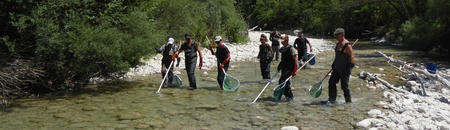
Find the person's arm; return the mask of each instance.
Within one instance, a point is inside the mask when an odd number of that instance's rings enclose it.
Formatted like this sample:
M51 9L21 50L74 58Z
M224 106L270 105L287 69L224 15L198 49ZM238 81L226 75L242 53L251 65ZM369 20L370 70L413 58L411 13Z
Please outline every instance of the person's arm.
M297 65L298 61L297 55L294 55L293 58L295 62L294 65L295 63L294 68L292 71L291 76L295 76L298 68L298 63Z
M269 50L273 55L273 51L272 46L271 46L267 44L269 46Z
M159 49L155 47L155 50L158 52L156 53L160 53L163 52L166 45L165 43L164 45L162 45Z
M209 49L212 55L215 55L215 53L213 49L213 45L211 44L209 44Z
M348 55L349 57L350 55L350 60L353 68L354 64L354 59L353 50L351 44L347 44L347 46L344 51L344 53Z
M306 43L308 43L310 48L310 52L314 51L312 50L312 46L310 42L309 43L309 39L308 41L305 37Z
M272 41L273 41L274 33L270 33L269 40Z
M227 54L227 58L221 63L220 68L223 69L225 64L228 63L231 58L229 51Z
M202 53L198 44L199 43L195 43L197 46L197 50L199 54L200 58L199 68L201 69L203 64Z
M181 47L180 48L172 57L173 62L178 56L180 52L181 53L183 50Z
M297 46L298 42L298 40L297 38L294 42L294 47L297 51L299 49L298 44Z

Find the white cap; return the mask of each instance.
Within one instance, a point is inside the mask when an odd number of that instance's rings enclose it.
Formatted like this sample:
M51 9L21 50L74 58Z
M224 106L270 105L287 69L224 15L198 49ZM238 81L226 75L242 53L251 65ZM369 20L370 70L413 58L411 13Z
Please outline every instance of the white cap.
M216 36L215 38L215 42L221 41L222 39L222 37L220 36Z
M174 40L173 38L169 38L168 40L168 44L173 44Z

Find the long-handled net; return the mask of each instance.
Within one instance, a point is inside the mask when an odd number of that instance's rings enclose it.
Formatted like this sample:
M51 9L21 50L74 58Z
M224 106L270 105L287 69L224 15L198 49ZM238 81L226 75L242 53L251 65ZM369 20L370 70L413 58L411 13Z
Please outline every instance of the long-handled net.
M224 91L231 92L237 91L240 87L240 81L237 79L227 74L224 70L223 68L222 70L225 75L225 77L223 81L223 87Z
M328 76L332 71L333 70L330 70L323 79L319 82L313 85L309 90L310 95L315 98L319 97L321 94L322 90L322 86L323 82Z

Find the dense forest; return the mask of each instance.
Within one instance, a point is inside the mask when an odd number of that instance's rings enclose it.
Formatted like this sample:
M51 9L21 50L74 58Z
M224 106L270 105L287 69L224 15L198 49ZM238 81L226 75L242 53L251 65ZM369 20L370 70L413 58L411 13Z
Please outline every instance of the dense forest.
M274 27L284 30L300 29L309 34L331 36L331 32L338 27L344 27L347 31L347 36L351 38L360 38L383 37L392 42L399 43L411 48L429 52L436 52L442 55L450 55L449 33L450 17L450 1L446 0L297 0L153 0L145 1L123 0L1 0L0 5L0 64L3 72L0 76L1 89L9 88L8 94L20 96L24 91L31 92L53 91L84 86L92 77L99 77L114 78L124 73L130 68L139 65L141 59L155 53L152 48L161 46L170 36L180 40L185 33L191 33L196 41L205 42L205 36L212 37L216 35L223 35L230 41L238 43L245 43L246 39L245 32L248 27L258 26L266 30L270 30Z

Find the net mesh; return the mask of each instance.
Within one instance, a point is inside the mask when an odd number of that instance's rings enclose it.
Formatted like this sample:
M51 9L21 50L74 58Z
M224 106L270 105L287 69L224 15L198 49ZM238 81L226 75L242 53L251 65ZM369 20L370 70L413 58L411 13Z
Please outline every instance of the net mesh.
M281 98L285 90L285 84L287 83L285 83L278 85L275 89L274 87L274 91L273 96L275 101L277 101L281 100Z
M236 91L240 88L240 84L239 80L238 80L235 78L231 76L227 75L226 75L223 81L223 87L224 91L232 92Z
M316 98L320 96L322 91L322 82L318 83L317 83L310 88L309 92L312 97Z
M171 79L168 85L171 87L181 87L182 83L182 82L181 78L177 75L171 75L173 76L169 77Z

